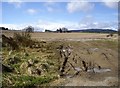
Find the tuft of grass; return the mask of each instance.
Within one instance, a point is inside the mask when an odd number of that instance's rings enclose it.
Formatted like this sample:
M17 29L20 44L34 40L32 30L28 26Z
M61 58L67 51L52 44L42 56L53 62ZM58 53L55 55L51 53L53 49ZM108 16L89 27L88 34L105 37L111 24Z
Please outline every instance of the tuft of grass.
M32 41L30 33L26 32L21 33L23 34L18 33L14 33L14 36L13 37L18 44L25 47L31 46L33 43L33 39Z
M42 86L40 85L48 83L54 79L55 79L55 77L49 76L36 76L38 77L32 76L22 75L18 77L17 76L15 77L14 78L15 81L14 86L18 88L19 87L27 87L38 86Z
M87 41L91 43L91 45L97 44L96 45L99 47L113 48L112 49L118 48L118 41L116 40L95 40L91 41Z

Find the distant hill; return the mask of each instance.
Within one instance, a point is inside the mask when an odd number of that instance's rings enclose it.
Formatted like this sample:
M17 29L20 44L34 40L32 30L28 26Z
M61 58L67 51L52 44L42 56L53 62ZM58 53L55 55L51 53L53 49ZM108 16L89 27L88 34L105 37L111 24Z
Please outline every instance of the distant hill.
M80 30L68 30L71 32L82 32L95 33L117 33L117 31L110 29L84 29Z

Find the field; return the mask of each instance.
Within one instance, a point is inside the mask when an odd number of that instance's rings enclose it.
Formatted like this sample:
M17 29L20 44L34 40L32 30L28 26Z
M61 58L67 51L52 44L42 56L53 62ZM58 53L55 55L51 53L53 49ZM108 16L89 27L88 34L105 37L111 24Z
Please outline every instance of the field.
M78 41L82 39L107 39L105 38L109 39L106 37L108 34L109 33L49 33L35 32L36 33L31 33L32 38L34 39L41 40L39 41L43 40L47 41L46 40L48 41L55 40L59 41L57 40L72 40L72 39L76 41L78 40ZM14 32L18 32L16 31L12 32L14 31L3 31L3 35L4 34L8 36L11 36L12 37L14 33ZM113 38L117 38L117 34L115 34Z
M111 37L105 37L109 34L89 33L40 33L34 32L36 33L30 33L31 37L30 41L32 41L27 44L31 46L22 46L21 42L17 41L17 43L20 47L19 48L21 49L17 50L11 50L10 46L4 46L2 49L2 60L4 65L8 67L10 67L11 71L9 71L5 69L3 71L3 80L2 82L3 86L17 86L15 87L22 86L118 86L118 40L117 42L118 37L116 33ZM15 42L17 40L14 40L14 32L8 31L3 31L3 34L8 37L12 37Z

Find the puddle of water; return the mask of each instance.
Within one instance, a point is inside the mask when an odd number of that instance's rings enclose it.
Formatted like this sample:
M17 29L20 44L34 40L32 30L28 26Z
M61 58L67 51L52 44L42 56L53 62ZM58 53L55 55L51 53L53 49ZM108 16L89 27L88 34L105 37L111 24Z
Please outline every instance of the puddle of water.
M74 77L75 74L70 74L65 76L68 78L70 78ZM82 69L78 67L75 67L75 70L78 72L82 71Z
M90 72L93 73L99 73L110 72L111 70L112 69L104 68L100 68L102 69L96 68L92 69L88 69L87 72L90 73ZM78 72L82 71L82 69L78 67L75 67L75 70ZM70 78L74 77L74 74L70 74L65 76L68 78Z
M78 67L75 67L75 70L78 71L82 71L82 69Z
M88 50L93 51L98 51L100 49L96 48L91 48Z
M80 39L67 39L65 40L74 41L84 41L82 42L87 41L100 40L105 40L107 38L82 38Z
M67 78L72 78L74 76L72 75L66 75Z
M111 70L112 69L102 68L102 69L94 68L95 69L90 69L86 72L93 72L97 73L110 72Z

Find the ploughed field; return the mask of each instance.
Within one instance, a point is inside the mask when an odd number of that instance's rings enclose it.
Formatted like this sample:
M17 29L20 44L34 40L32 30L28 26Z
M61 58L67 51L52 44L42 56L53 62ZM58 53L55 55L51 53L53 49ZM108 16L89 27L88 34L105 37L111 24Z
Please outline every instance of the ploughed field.
M118 84L118 46L117 35L115 34L111 37L107 37L105 36L109 34L89 33L30 33L31 37L27 38L25 37L27 36L21 37L19 37L24 35L15 36L13 32L4 32L2 33L6 36L1 36L7 41L3 41L4 45L1 52L2 56L3 68L3 78L2 82L3 86L17 86L15 87L22 86L54 86L117 86ZM9 44L14 44L18 45L18 49ZM9 37L13 38L11 41L15 42L13 43L9 42L10 38ZM7 36L8 40L6 38Z

